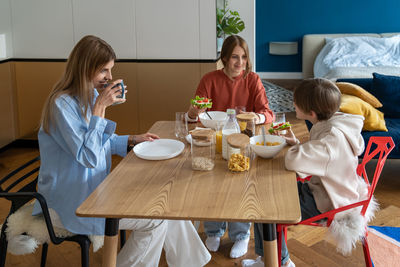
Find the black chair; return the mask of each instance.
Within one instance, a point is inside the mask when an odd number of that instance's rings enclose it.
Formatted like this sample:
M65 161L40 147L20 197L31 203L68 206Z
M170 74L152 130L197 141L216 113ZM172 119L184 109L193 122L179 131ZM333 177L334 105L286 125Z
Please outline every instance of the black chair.
M43 217L50 239L53 244L57 245L65 241L72 241L78 243L81 248L81 263L82 267L89 267L89 248L91 243L87 235L75 235L67 237L57 237L52 224L45 198L41 194L37 192L37 186L40 156L38 157L26 163L10 173L0 180L0 197L11 201L11 207L6 219L1 228L0 245L0 267L4 267L6 259L8 243L6 233L7 225L7 221L10 215L11 215L27 203L34 199L39 202L43 212ZM48 243L42 243L41 267L45 267L48 248ZM121 248L125 242L125 231L121 229Z

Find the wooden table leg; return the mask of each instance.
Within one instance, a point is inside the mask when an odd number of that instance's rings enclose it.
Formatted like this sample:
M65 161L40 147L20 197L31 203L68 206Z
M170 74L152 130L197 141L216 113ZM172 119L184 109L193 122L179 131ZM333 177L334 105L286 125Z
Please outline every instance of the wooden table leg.
M118 246L118 237L119 223L119 219L113 218L106 218L105 229L104 247L103 252L103 267L115 267L116 265L116 261Z
M264 263L266 267L278 267L278 258L277 243L276 224L263 224L263 245L264 259Z

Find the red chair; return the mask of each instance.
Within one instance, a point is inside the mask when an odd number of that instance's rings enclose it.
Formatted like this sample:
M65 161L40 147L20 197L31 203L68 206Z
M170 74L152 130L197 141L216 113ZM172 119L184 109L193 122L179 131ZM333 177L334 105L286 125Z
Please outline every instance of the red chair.
M331 224L336 214L343 211L357 207L362 206L361 215L364 217L371 200L385 162L388 155L391 152L395 145L391 137L373 136L369 140L362 162L357 166L357 174L364 179L368 186L368 198L364 200L326 212L295 224L324 227L329 227ZM287 227L291 224L281 224L277 225L278 247L278 252L279 266L281 266L280 260L281 256L282 237L281 233L283 230L285 237L285 241L287 238ZM365 168L366 164L374 157L378 157L373 179L370 185ZM367 230L362 240L364 255L366 266L371 267L373 266L369 250L367 239ZM303 182L310 179L310 176L303 179L299 178L297 180ZM324 220L323 224L317 221ZM371 152L371 147L373 147Z

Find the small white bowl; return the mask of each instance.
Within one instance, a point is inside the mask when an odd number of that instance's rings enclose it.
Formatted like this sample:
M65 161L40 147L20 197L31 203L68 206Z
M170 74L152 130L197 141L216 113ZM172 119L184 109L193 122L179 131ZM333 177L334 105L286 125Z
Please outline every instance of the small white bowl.
M208 114L211 116L212 120L209 118L205 112L199 114L199 117L201 122L205 127L210 128L217 130L217 126L218 124L223 125L227 118L227 116L226 112L216 111L208 111Z
M256 145L257 142L262 144L263 140L263 136L261 135L254 136L250 138L250 144L253 151L259 156L263 158L272 158L279 153L286 144L286 140L282 137L276 135L272 135L268 134L265 137L266 142L277 142L281 143L279 145L271 146Z

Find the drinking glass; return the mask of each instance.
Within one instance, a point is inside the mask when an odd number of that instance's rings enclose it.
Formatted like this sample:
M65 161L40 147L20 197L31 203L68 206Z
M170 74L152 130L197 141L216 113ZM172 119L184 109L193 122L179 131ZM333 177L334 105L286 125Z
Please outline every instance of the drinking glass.
M175 135L176 137L181 139L185 138L188 133L187 120L186 116L186 112L176 112L175 131Z
M217 123L216 130L216 152L218 153L222 153L222 129L224 125L223 123Z

